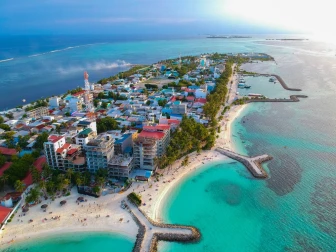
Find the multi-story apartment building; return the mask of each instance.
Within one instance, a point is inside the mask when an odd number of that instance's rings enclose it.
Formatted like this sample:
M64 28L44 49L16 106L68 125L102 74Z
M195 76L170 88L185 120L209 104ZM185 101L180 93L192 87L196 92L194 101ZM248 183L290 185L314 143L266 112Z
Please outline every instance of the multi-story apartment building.
M114 149L115 154L124 154L125 150L128 148L132 148L133 143L132 139L132 135L131 133L128 133L124 134L120 137L116 139L115 138Z
M94 139L92 139L84 146L86 157L88 170L92 173L96 172L99 168L105 168L105 170L108 166L108 162L112 159L114 152L114 142L113 138L109 135L107 134L103 134Z
M109 161L108 166L108 174L110 178L128 178L133 168L133 157L126 155L116 155Z
M152 170L151 171L156 169L155 158L156 156L157 158L157 143L156 139L139 137L135 140L134 144L133 149L134 167L138 169L148 170Z
M76 144L79 145L83 146L87 144L90 140L96 137L96 132L92 131L92 129L91 128L87 128L80 132L79 132L75 139L76 139Z
M169 143L170 139L170 126L166 124L159 124L155 126L145 126L143 127L143 131L138 135L139 137L150 138L155 139L157 142L157 155L160 157L164 154Z
M72 169L80 172L85 171L86 167L86 161L85 157L82 152L81 146L73 144L66 143L64 136L56 135L50 135L47 142L44 143L44 150L46 157L48 165L54 169L57 169L62 171L66 171L68 169Z
M38 108L31 110L26 113L28 118L40 118L44 116L48 116L49 115L49 111L48 107L38 107Z
M133 149L134 167L139 169L150 170L156 170L155 157L161 157L165 152L170 140L170 125L160 124L155 126L144 126L142 132L138 136L134 143Z

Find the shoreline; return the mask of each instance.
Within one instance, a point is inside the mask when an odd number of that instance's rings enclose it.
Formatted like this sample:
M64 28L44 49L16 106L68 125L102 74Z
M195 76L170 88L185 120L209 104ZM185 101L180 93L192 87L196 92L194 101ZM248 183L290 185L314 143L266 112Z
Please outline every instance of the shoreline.
M161 210L176 184L181 183L195 171L213 162L228 160L229 158L216 151L215 148L219 146L228 146L234 149L232 141L231 132L232 122L236 119L247 105L239 105L231 108L221 122L225 124L227 128L219 133L213 150L202 151L198 154L195 152L189 154L189 164L184 167L180 166L184 157L176 161L171 167L160 170L164 177L159 177L159 182L155 182L154 176L151 181L147 183L137 182L133 183L129 190L122 194L114 194L93 198L86 196L87 202L78 204L74 203L79 195L74 187L72 188L71 195L51 202L45 201L31 208L25 217L17 217L22 214L20 210L16 213L11 223L8 223L5 229L1 234L1 238L0 245L5 248L17 243L23 243L31 239L36 240L61 234L66 234L75 232L79 233L99 232L124 236L130 239L135 239L138 231L138 228L128 212L120 207L120 203L132 190L141 195L143 201L147 205L139 207L153 220L161 222L163 217ZM40 205L46 203L50 204L46 214L40 209ZM99 211L93 213L89 211L90 207L94 207L96 203L100 205ZM63 207L59 206L58 201L66 199L68 203ZM50 217L55 216L61 216L61 221L55 220L49 221ZM78 217L87 219L83 227L83 223L76 220ZM50 225L41 222L40 218L49 218L46 222ZM28 221L31 217L35 222L29 224ZM93 217L98 214L102 214L100 218ZM24 222L16 221L21 218ZM54 213L48 214L49 210ZM109 219L104 216L110 215ZM25 232L30 229L30 233ZM122 222L118 221L123 218Z
M232 123L240 114L247 105L236 105L226 112L219 124L221 130L214 146L212 150L201 151L198 155L196 152L188 154L189 162L187 166L182 167L181 163L185 156L174 162L171 166L157 172L165 176L159 176L159 182L154 176L148 183L140 182L134 182L130 188L125 192L121 194L112 194L95 198L84 196L88 202L77 204L75 201L79 195L74 187L72 188L71 195L54 201L44 200L41 204L50 204L46 214L40 208L40 204L31 208L25 217L21 216L21 211L19 210L13 219L11 223L8 223L5 229L1 234L0 244L5 247L17 242L22 243L26 241L44 238L66 233L79 232L87 233L88 232L116 234L122 235L130 239L135 239L139 229L129 213L120 207L121 201L126 198L129 193L133 191L141 195L143 204L139 208L155 221L161 222L163 217L162 214L162 209L175 186L182 183L187 177L192 175L197 170L213 162L227 160L230 158L214 150L218 147L224 147L234 151L238 148L234 146L232 136ZM237 77L234 74L231 79L234 83L230 91L229 98L235 97ZM61 200L67 200L68 203L61 208L57 203ZM55 216L61 216L61 220L55 220L49 221L50 217ZM33 219L33 223L28 223L28 219ZM52 214L47 213L52 210ZM98 208L96 204L100 204ZM47 226L44 222L48 222ZM25 232L29 229L29 233Z
M64 228L55 229L51 230L44 230L37 234L28 234L23 237L16 239L12 242L5 244L0 244L6 248L14 244L17 246L23 244L31 239L36 242L44 238L50 238L64 236L74 233L78 234L82 234L93 233L98 234L98 233L111 235L112 236L120 236L131 241L133 241L135 237L128 232L121 231L116 229L112 230L106 227L104 228L97 228L91 227L84 230L78 227L76 228L68 228L64 230Z

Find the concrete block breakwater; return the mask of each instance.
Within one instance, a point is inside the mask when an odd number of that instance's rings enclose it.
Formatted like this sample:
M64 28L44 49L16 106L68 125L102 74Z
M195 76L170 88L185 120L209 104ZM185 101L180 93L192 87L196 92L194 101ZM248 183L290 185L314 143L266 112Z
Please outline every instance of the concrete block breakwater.
M259 156L254 157L250 157L244 156L229 150L219 147L215 150L222 154L242 163L250 172L255 178L267 178L268 176L267 172L262 168L261 163L268 161L272 159L272 157L266 154Z
M289 99L274 98L256 99L250 99L246 101L246 103L257 102L298 102L300 101L299 98L306 98L309 96L303 95L291 95Z
M157 245L160 240L164 241L187 242L196 242L200 240L201 234L197 228L190 226L179 225L169 224L160 223L153 220L145 213L139 208L130 202L123 201L122 203L125 207L130 212L132 216L139 228L138 234L133 248L133 252L137 252L144 251L149 252L157 251Z
M288 87L284 80L278 75L274 74L266 74L257 73L253 74L243 74L246 76L264 76L269 77L273 76L273 77L277 78L277 79L284 89L291 91L302 91L302 89L294 88L292 88Z

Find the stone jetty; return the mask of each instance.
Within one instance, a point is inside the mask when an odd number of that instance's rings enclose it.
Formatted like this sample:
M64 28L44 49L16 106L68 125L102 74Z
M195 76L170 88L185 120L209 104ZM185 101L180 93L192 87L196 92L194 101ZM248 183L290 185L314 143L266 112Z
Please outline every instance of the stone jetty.
M243 74L246 76L263 76L270 77L272 76L276 78L282 86L285 89L291 91L303 91L300 89L296 88L292 88L288 87L284 80L278 75L274 74L268 74L256 73L254 74Z
M261 163L272 159L272 157L266 154L259 156L252 157L248 157L220 147L217 147L216 150L220 153L244 164L245 166L255 178L267 178L268 176L267 172L262 168Z
M306 98L309 96L303 95L291 95L289 99L277 98L253 98L246 101L246 103L259 102L298 102L300 101L299 98Z
M176 225L159 223L155 221L150 218L140 209L128 200L124 200L122 204L130 213L139 228L138 233L135 244L133 248L133 252L153 252L157 251L157 245L160 240L164 241L187 242L196 242L200 240L201 235L198 229L194 227L190 226Z

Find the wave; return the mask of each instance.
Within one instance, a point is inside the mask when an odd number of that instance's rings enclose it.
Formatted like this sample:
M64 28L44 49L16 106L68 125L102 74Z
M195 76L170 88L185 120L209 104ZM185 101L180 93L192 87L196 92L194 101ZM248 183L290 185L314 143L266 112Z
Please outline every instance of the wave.
M102 44L107 44L105 43L90 43L92 44L87 44L75 46L72 46L61 49L58 49L42 53L30 55L27 57L34 57L43 55L51 53L59 52L73 49L81 47L89 46L93 45Z
M88 71L93 70L98 71L96 70L110 69L122 67L126 67L131 65L131 63L129 63L123 60L118 60L114 62L106 62L104 61L87 64L83 66L79 66L63 67L57 69L58 72L62 74L68 74L74 72L78 72L87 70Z
M10 58L8 59L0 60L0 62L4 62L13 60L15 58Z

